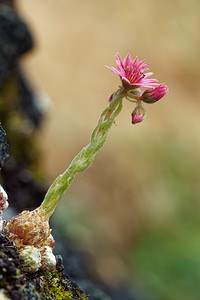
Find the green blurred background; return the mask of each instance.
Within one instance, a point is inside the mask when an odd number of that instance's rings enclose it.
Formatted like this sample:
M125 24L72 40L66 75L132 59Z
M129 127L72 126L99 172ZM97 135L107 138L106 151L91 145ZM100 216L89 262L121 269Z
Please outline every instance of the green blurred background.
M141 60L146 58L154 77L168 85L170 91L164 99L154 105L146 105L148 115L144 122L134 126L130 123L133 104L124 102L124 108L110 134L104 147L97 156L92 166L85 172L77 176L74 183L58 207L53 218L57 225L76 248L87 252L96 271L106 282L115 285L129 284L131 289L143 295L147 299L170 300L184 299L193 300L200 299L200 202L199 195L200 181L199 98L199 86L200 70L199 65L200 29L200 1L196 0L142 0L138 1L124 0L58 0L18 0L18 9L31 28L36 40L37 48L22 62L36 89L45 91L52 101L48 116L38 139L43 150L41 163L51 183L54 178L65 169L78 151L89 142L90 134L111 93L116 90L121 81L103 65L115 66L114 56L117 51L124 57L129 51L133 59L137 54Z

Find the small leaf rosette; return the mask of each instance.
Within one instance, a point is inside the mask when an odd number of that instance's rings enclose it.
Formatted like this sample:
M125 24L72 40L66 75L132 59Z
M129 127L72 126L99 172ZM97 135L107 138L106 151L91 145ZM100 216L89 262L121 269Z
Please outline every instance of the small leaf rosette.
M37 248L33 246L28 245L20 249L19 250L19 255L22 261L22 268L24 272L30 273L34 273L38 271L41 266L41 257L40 250Z

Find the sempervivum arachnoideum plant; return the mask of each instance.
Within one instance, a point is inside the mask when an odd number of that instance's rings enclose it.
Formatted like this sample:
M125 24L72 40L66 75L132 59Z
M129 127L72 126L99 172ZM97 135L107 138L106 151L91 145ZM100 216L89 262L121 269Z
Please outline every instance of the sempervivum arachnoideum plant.
M90 142L87 146L83 148L73 160L67 170L63 174L59 175L50 187L41 205L36 209L32 211L24 211L17 216L12 218L6 222L4 222L3 231L7 238L14 243L23 259L24 263L23 267L26 272L36 272L40 267L44 271L52 272L55 268L56 262L53 252L54 242L49 225L49 218L54 211L57 204L66 190L71 184L76 174L83 171L89 167L93 161L95 156L98 151L104 144L109 131L115 120L122 108L123 98L136 104L135 108L132 113L132 124L142 122L146 115L146 111L142 103L154 103L161 99L168 91L166 84L158 84L156 79L149 79L153 73L147 71L147 65L145 60L141 61L137 57L132 61L129 53L125 58L123 63L119 54L117 54L116 59L117 69L111 67L107 67L113 72L117 74L121 80L121 87L111 95L108 101L108 105L102 113L94 130L91 135Z
M49 225L49 218L39 209L31 211L23 211L22 213L6 222L3 228L3 232L9 240L15 244L19 251L20 255L24 262L24 272L36 272L41 267L43 271L53 271L56 266L56 260L53 254L54 242Z

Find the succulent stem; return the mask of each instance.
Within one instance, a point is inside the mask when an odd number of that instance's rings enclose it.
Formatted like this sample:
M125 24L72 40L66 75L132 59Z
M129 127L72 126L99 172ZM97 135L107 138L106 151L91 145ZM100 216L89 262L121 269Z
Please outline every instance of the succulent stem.
M44 199L42 203L39 208L43 210L47 216L51 216L54 211L57 204L62 197L64 193L68 188L71 184L76 174L83 171L90 166L93 161L95 156L98 151L104 144L109 131L116 118L120 112L122 108L122 100L125 95L125 91L119 89L114 93L113 98L106 109L101 114L97 125L93 131L90 139L90 143L80 151L77 155L73 160L67 170L64 171L64 173L58 176L48 190Z

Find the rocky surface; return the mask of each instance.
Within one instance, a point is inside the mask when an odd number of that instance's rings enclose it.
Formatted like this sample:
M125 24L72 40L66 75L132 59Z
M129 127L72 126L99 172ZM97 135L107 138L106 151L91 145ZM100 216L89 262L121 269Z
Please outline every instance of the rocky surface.
M18 252L15 246L7 240L7 238L2 234L0 234L0 287L8 298L9 299L18 300L35 300L44 299L48 300L55 299L81 299L79 300L89 299L83 291L79 287L75 282L70 280L63 272L64 268L61 256L57 256L57 261L56 270L50 274L46 274L41 271L39 271L33 274L24 273L21 267L22 263L19 258Z

